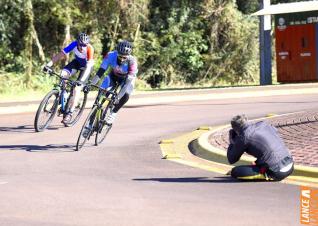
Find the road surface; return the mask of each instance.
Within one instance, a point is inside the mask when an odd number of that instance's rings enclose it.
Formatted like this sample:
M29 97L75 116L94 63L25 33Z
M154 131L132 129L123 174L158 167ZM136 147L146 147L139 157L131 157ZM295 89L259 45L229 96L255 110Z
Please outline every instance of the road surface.
M143 226L156 225L179 226L192 225L299 225L299 186L277 183L266 183L236 182L218 174L163 160L158 142L162 139L168 139L191 131L202 125L219 125L228 123L232 116L239 113L245 113L251 118L258 118L270 113L280 114L318 107L318 95L314 94L217 100L193 101L129 106L121 110L111 132L102 145L86 147L83 151L75 152L74 147L82 123L89 110L75 127L65 128L59 123L60 119L54 121L53 128L41 133L35 133L33 127L34 113L0 115L0 225L33 225L38 226L55 225L114 225Z

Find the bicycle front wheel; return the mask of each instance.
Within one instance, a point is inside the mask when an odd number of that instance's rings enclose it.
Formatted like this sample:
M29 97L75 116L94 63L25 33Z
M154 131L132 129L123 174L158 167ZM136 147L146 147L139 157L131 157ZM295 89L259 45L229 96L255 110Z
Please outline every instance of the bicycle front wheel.
M95 138L95 143L96 147L98 145L104 141L107 135L112 127L112 125L110 125L106 124L105 118L109 115L111 111L108 104L105 110L104 109L103 115L100 121L99 122L98 129Z
M96 129L96 125L98 120L97 117L96 118L99 108L96 106L95 105L87 117L84 124L83 125L77 141L76 147L76 151L78 151L83 147L87 140L89 140L91 136L94 132Z
M68 123L64 123L64 124L66 127L70 127L76 124L76 123L80 118L84 110L86 104L87 98L87 93L85 92L81 92L81 97L80 97L78 102L75 107L74 111L72 115L72 119Z
M53 119L56 113L58 107L59 99L59 91L54 89L47 94L41 102L38 108L35 118L34 123L34 127L36 132L40 132L46 129L49 125Z

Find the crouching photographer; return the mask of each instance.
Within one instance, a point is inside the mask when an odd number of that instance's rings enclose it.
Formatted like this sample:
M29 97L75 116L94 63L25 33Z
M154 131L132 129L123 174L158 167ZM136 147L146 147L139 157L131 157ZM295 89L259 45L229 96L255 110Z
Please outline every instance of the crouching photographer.
M227 152L227 157L230 164L236 163L241 157L245 153L252 155L257 159L254 165L249 165L237 166L232 169L231 174L232 177L243 180L269 180L280 181L287 177L293 172L294 166L293 159L288 149L279 135L276 128L263 121L253 123L248 121L247 117L244 115L238 115L232 118L231 123L232 128L229 132L229 139L230 143Z

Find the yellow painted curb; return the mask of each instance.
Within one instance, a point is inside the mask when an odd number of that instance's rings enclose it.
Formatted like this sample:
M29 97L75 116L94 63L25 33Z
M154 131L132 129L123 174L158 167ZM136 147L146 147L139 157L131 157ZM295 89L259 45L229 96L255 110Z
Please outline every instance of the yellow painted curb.
M167 140L169 139L165 140L162 140L158 143L161 144L170 144L175 142L172 140Z
M198 129L191 132L178 137L171 139L175 142L169 142L167 143L163 142L159 142L162 153L163 159L164 159L193 167L215 172L225 174L233 167L223 164L219 163L215 163L205 160L194 155L189 151L189 147L190 143L196 139L202 134L208 130L198 130Z
M207 131L211 129L211 127L207 126L201 126L196 130L207 130Z
M193 167L218 173L228 175L228 172L236 165L249 164L255 160L255 158L250 156L242 156L240 161L233 165L229 165L224 151L211 146L208 140L210 134L218 130L228 127L227 124L226 126L214 127L209 127L209 130L205 130L199 129L175 138L163 140L160 143L160 147L162 152L163 158L175 162ZM286 179L281 182L283 183L316 187L318 187L318 168L305 166L295 165L294 173ZM192 152L189 150L192 149Z

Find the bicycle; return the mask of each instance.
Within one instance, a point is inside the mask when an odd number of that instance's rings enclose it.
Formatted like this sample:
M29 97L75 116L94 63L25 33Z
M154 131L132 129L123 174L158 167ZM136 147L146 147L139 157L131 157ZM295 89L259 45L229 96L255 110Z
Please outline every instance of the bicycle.
M117 82L114 87L109 90L93 85L89 85L99 89L98 94L96 98L92 108L85 121L80 132L77 142L76 147L76 151L79 151L83 147L87 140L89 140L95 134L95 146L97 146L104 141L107 135L112 127L112 124L107 124L105 119L111 112L115 106L115 102L117 99L118 93L118 89L121 85Z
M35 131L39 132L43 131L49 126L57 112L58 112L58 117L64 116L68 113L69 107L69 101L73 95L73 90L76 86L83 85L83 82L78 81L74 81L70 79L64 78L62 77L51 69L46 72L52 76L53 75L59 78L59 81L49 93L44 97L39 106L35 116L34 125ZM69 127L74 125L79 119L82 114L86 104L88 91L83 90L83 96L79 100L74 110L72 118L69 123L63 123L65 127Z

